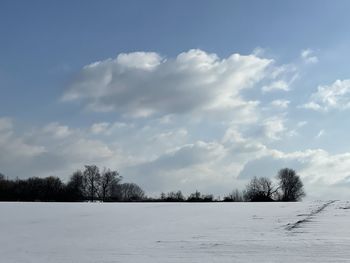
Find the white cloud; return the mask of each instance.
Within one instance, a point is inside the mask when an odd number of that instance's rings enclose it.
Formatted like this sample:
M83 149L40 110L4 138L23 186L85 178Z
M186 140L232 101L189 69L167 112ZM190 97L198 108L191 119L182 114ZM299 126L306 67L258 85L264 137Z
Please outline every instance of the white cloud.
M13 127L7 124L5 130L0 131L0 147L7 155L0 155L0 166L6 169L1 172L14 177L41 176L56 175L66 179L74 170L81 168L86 164L94 163L101 167L105 166L120 170L126 181L134 181L141 184L148 193L158 193L162 191L181 189L188 193L196 189L221 194L229 191L234 187L243 187L249 178L244 176L262 175L267 172L269 176L274 176L278 169L287 166L297 169L306 184L307 192L313 196L317 195L317 189L324 188L328 185L336 187L349 179L348 167L350 167L350 153L331 154L324 150L318 149L290 152L281 151L270 147L257 137L247 137L239 131L240 125L227 128L222 137L218 136L211 140L196 140L193 131L183 128L171 128L167 126L136 126L129 124L126 129L123 124L115 123L119 128L109 130L114 124L108 125L110 140L106 141L101 137L91 132L93 125L86 129L75 129L55 122L33 130L32 134L16 135ZM286 130L283 116L267 118L262 121L268 138L274 140L282 138ZM59 136L61 132L56 133L47 127L56 127L63 132L64 136ZM305 126L306 122L298 122L297 127ZM153 122L158 123L159 119Z
M314 137L317 139L321 137L325 134L325 132L323 129L319 131L319 133Z
M306 121L301 121L297 123L297 127L303 127L309 123Z
M106 122L103 122L99 123L94 123L91 127L90 129L93 134L98 134L105 133L110 126L110 123Z
M279 168L289 167L295 169L300 176L305 185L306 192L309 199L322 198L348 198L348 186L350 175L349 171L350 161L350 153L331 154L325 150L319 149L307 149L303 151L285 152L275 151L255 159L251 159L244 167L239 176L241 180L250 178L256 175L271 177L273 180Z
M299 77L298 70L294 65L290 64L286 64L281 66L277 68L272 72L271 73L270 78L271 76L272 81L262 86L262 92L265 93L273 92L278 91L282 91L286 92L291 90L291 86Z
M303 61L307 64L314 64L319 62L318 57L314 55L315 52L311 49L304 49L306 50L302 50L300 55Z
M285 151L278 148L283 146L282 140L291 140L307 122L298 119L290 120L290 101L286 99L275 99L274 94L264 94L264 98L249 98L249 89L263 86L263 93L277 90L288 91L292 83L297 77L296 70L291 66L276 66L274 60L258 57L258 53L246 56L235 54L225 58L199 50L190 50L172 58L166 58L156 53L140 52L119 55L114 59L108 59L85 66L76 77L62 97L66 101L80 101L85 108L96 111L112 111L116 119L98 120L85 127L76 128L57 122L32 128L32 132L16 133L12 120L7 118L0 118L0 147L10 154L0 155L0 167L6 167L5 173L11 176L39 176L56 175L65 178L75 170L91 163L119 170L126 180L140 183L148 193L180 189L186 192L197 190L223 194L235 187L244 187L247 178L241 178L240 174L259 175L264 170L273 173L284 166L295 167L300 173L309 188L313 182L323 186L340 183L347 179L346 166L350 164L350 153L332 154L320 149L313 149L298 151ZM333 85L319 89L308 103L308 107L320 110L335 108L341 104L345 110L347 93ZM339 163L339 167L333 167L332 162ZM344 81L337 85L344 86Z
M305 121L299 121L298 123L297 121L295 128L288 129L290 130L286 132L286 134L288 137L292 137L300 135L300 129L306 125L308 123Z
M90 130L91 133L95 135L104 135L108 136L114 134L112 133L117 133L123 131L133 128L134 128L134 124L130 123L121 122L118 121L113 123L105 122L101 122L92 124L89 130Z
M313 110L318 111L322 111L322 107L318 104L314 102L310 101L312 102L309 102L299 107L300 108L310 109Z
M128 68L146 70L151 70L158 66L162 61L162 57L158 54L154 52L132 52L134 53L129 53L127 54L123 53L118 55L115 62L121 67L119 68Z
M260 47L256 47L255 49L254 47L252 54L256 56L264 56L266 52L264 51L266 50Z
M68 126L62 125L56 122L46 125L43 129L43 132L51 135L54 137L59 138L63 138L68 137L71 133L70 128L69 130Z
M268 85L263 86L262 89L263 92L269 92L277 90L285 91L289 91L290 90L289 85L286 81L282 80L278 80L273 82Z
M289 100L273 100L271 103L272 106L275 107L285 109L289 107L287 106L291 103L290 102Z
M150 138L151 141L159 142L160 141L164 141L164 143L172 142L171 143L171 145L174 141L175 140L179 139L181 140L188 135L188 131L187 130L183 128L178 128L180 129L164 132L160 133L155 135Z
M319 149L315 150L306 150L303 154L299 154L301 158L306 164L302 171L303 177L308 180L309 183L321 183L325 185L331 185L335 184L340 183L347 179L349 175L350 159L350 153L342 153L333 155L324 150Z
M263 124L264 133L266 137L272 140L277 140L281 139L281 135L286 131L285 125L284 127L285 120L283 117L279 116L274 116L276 117L271 117L264 120L262 126Z
M234 127L229 127L226 131L222 139L222 143L231 153L235 155L237 159L236 161L244 165L244 162L251 158L253 159L258 158L265 155L270 153L268 148L263 143L256 139L252 138L247 138ZM244 156L243 160L237 156L241 157Z
M237 54L221 59L215 54L210 54L197 49L179 54L176 58L163 58L155 53L138 52L118 55L117 59L109 59L85 66L77 76L63 96L63 101L82 101L88 109L99 111L116 111L127 116L136 117L147 117L158 114L165 115L171 114L186 113L197 111L207 111L235 107L241 100L240 91L251 87L263 79L268 78L270 73L276 69L273 65L274 61L270 59L260 58L254 55L245 56Z
M47 151L44 146L35 145L28 142L26 142L25 138L16 135L13 129L13 124L12 119L8 118L0 118L0 147L1 151L0 158L0 167L3 169L11 166L16 167L23 165L22 162L29 158L34 158L43 153Z
M147 162L133 167L128 170L132 174L138 174L143 173L145 177L135 176L134 179L147 186L149 191L153 192L166 191L180 189L186 193L196 190L204 191L208 189L214 190L220 183L222 187L228 187L222 182L230 182L232 179L221 172L220 163L227 155L226 150L223 145L215 142L211 142L197 141L197 142L180 146L170 150L161 155L153 161Z
M341 110L345 110L350 108L350 80L337 80L330 85L318 86L317 91L312 94L309 102L301 106L302 107L307 109L311 109L317 111Z

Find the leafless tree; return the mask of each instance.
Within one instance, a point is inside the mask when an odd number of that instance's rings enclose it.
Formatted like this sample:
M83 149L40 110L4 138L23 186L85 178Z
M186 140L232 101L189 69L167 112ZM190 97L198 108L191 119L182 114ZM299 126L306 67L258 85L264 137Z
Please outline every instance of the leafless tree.
M188 202L212 202L214 199L213 195L209 194L205 194L203 195L198 191L196 190L194 193L190 194L188 198L187 199Z
M94 201L98 193L98 188L100 183L101 177L98 167L95 165L85 165L85 169L83 173L83 176L84 188L88 197L90 201Z
M242 192L237 189L234 190L228 195L224 197L224 201L229 202L243 202L244 200L244 196Z
M248 201L273 201L273 196L276 192L276 190L273 186L272 182L269 178L263 177L257 178L259 177L254 177L249 183L246 187L245 195L245 199Z
M77 170L77 171L73 173L68 182L66 188L66 197L67 201L81 201L85 199L84 186L84 178L83 174L81 170Z
M161 199L164 201L171 202L180 202L185 200L185 198L182 193L181 191L176 191L178 192L172 191L166 194L162 193L161 195Z
M160 196L160 200L165 201L166 199L166 195L163 191Z
M114 189L113 197L118 200L123 201L140 201L144 199L145 198L145 194L141 187L134 183L123 183L123 184L116 185L118 186Z
M61 196L63 192L64 186L64 185L60 179L60 178L52 176L50 176L43 179L42 180L42 184L43 200L46 201L56 201L61 199Z
M187 201L194 202L201 201L202 197L201 193L197 190L193 193L191 193L187 199Z
M277 177L279 181L279 192L280 200L283 201L298 201L302 199L305 195L304 189L303 188L303 184L300 178L296 173L294 169L284 168L279 171Z
M105 201L109 199L112 195L113 190L121 180L122 178L117 171L113 171L109 169L104 169L101 175L99 189L99 195L102 201Z

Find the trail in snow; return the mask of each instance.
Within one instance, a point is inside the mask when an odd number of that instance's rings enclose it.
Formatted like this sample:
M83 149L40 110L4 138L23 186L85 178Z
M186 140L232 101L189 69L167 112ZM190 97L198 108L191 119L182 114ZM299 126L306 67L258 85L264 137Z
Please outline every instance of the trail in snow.
M337 201L335 200L331 200L333 201L329 201L321 205L316 209L312 211L308 214L305 215L306 217L294 223L289 223L286 228L288 230L292 230L296 228L300 227L301 224L308 222L314 217L318 214L320 213L327 207Z

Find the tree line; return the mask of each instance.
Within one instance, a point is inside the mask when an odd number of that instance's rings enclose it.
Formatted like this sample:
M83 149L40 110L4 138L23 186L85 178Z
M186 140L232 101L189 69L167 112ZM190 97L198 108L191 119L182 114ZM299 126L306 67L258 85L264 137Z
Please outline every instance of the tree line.
M26 179L22 179L10 180L0 173L0 201L37 201L80 202L84 201L121 202L221 202L241 202L248 201L252 202L265 201L300 201L305 195L302 182L300 178L293 169L285 168L280 170L277 175L277 183L275 184L268 177L255 177L247 184L245 189L241 191L237 189L226 195L222 200L220 197L214 198L213 194L202 194L197 190L188 196L184 196L181 191L174 191L166 193L161 193L159 197L147 197L143 189L135 183L122 183L122 178L117 171L110 170L105 168L101 170L95 165L86 165L83 170L78 170L71 175L67 183L62 182L60 178L52 176L44 178L33 177Z
M122 183L122 178L117 171L113 171L109 169L100 170L96 165L86 165L83 171L78 170L72 174L67 183L63 183L60 178L52 176L44 178L33 177L23 180L19 179L13 180L6 179L5 176L0 174L0 201L47 201L70 202L93 201L111 202L122 201L140 201L145 199L145 192L137 184L131 183Z
M212 194L204 195L197 191L191 194L186 199L181 191L165 193L161 194L159 199L156 198L155 201L176 202L219 202L260 202L283 201L289 202L300 201L305 195L304 187L299 175L293 169L285 168L279 171L276 177L277 182L274 184L270 178L266 177L253 177L243 190L236 189L222 198L214 198Z

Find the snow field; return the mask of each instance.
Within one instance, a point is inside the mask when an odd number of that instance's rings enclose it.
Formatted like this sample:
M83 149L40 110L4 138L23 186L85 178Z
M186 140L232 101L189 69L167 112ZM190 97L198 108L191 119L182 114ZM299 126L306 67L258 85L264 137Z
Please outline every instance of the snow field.
M0 203L0 263L7 263L95 263L120 262L124 263L185 262L203 263L210 262L350 262L350 203L343 201L326 202L318 201L316 202L286 203Z

